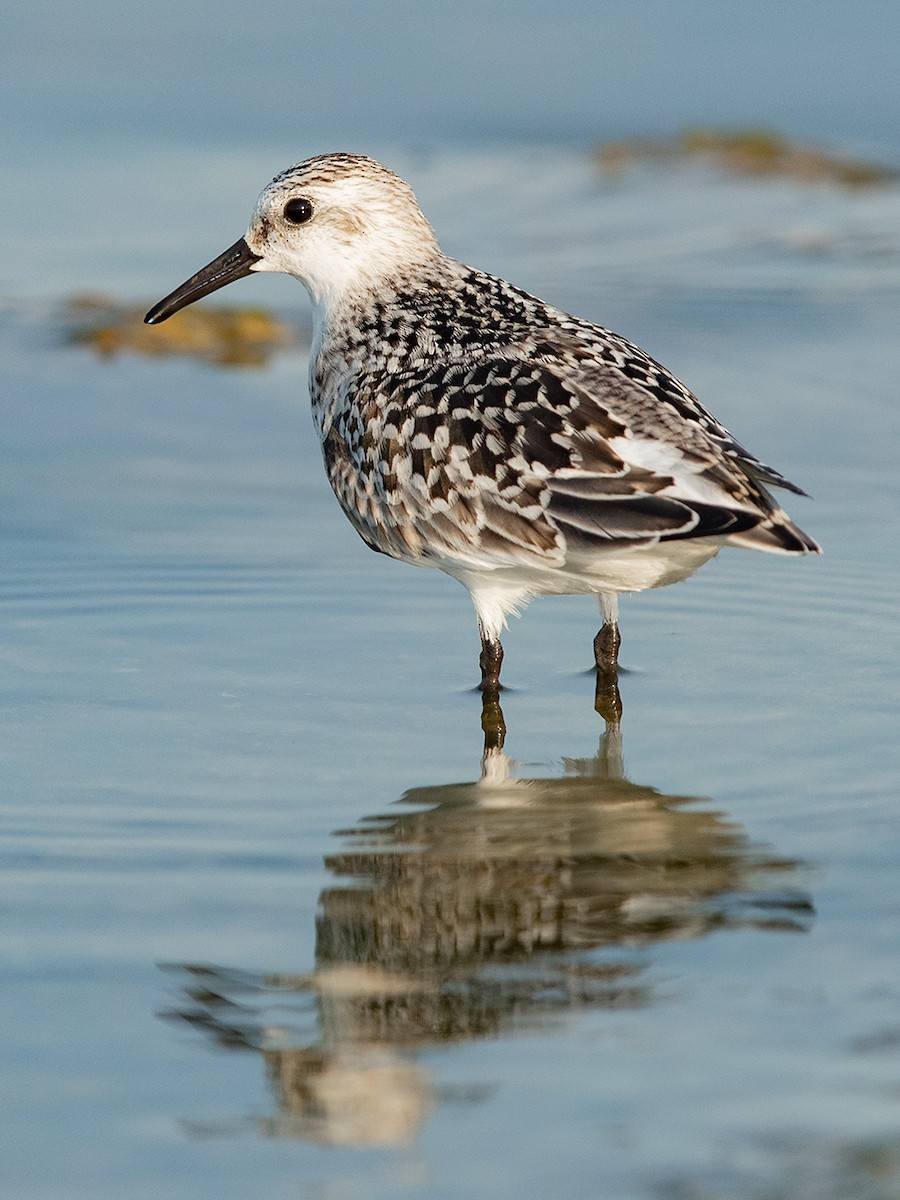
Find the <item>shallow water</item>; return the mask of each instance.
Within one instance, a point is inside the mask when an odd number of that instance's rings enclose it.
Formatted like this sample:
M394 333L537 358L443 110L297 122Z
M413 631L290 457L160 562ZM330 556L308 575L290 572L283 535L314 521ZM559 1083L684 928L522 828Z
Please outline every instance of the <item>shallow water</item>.
M100 360L61 344L46 300L9 304L0 318L4 404L0 702L4 1020L0 1077L7 1135L0 1175L14 1197L307 1196L793 1196L894 1196L900 1171L900 940L897 716L897 408L900 197L895 189L863 196L644 173L603 185L574 153L499 155L434 154L405 164L448 248L631 336L678 372L743 441L816 497L788 507L827 550L819 561L726 552L688 583L623 603L622 733L605 731L587 671L597 619L586 597L537 601L506 637L505 748L484 753L473 612L453 581L369 554L341 516L325 483L306 410L304 356L286 353L263 372L223 372L188 361ZM237 235L222 219L223 243L180 246L133 263L113 258L104 269L162 294ZM242 296L303 306L291 281L249 281ZM250 163L229 168L255 192Z

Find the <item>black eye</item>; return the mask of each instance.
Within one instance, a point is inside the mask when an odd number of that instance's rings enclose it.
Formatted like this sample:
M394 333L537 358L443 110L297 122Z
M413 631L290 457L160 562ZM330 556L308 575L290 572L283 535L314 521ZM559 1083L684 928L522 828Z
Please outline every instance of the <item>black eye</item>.
M283 212L284 218L292 224L299 225L307 222L312 218L313 212L313 208L311 202L305 198L293 198L286 203Z

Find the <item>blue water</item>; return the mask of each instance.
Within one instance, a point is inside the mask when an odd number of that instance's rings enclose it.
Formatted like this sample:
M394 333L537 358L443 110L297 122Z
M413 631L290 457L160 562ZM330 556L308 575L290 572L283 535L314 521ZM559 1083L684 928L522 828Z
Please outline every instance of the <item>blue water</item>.
M897 314L900 299L900 191L868 194L639 169L620 180L598 178L570 115L591 124L578 73L566 90L543 80L517 114L479 92L454 117L466 75L453 76L453 45L409 26L410 53L417 47L458 91L425 86L414 72L403 85L424 102L393 125L383 106L352 104L368 78L347 72L316 5L299 53L309 92L290 92L292 60L282 40L257 19L244 42L198 10L169 24L96 5L81 22L39 5L12 22L48 66L43 102L7 134L11 188L1 203L3 433L0 443L0 1178L5 1196L97 1200L98 1197L610 1197L615 1199L896 1196L899 1158ZM221 371L190 360L100 359L64 343L58 301L75 289L151 302L239 236L259 187L290 160L318 147L308 132L325 110L303 107L324 77L342 98L320 135L381 154L414 184L443 244L568 308L613 326L668 363L751 448L806 488L791 512L825 547L825 557L798 562L749 553L725 553L686 584L623 603L623 718L619 735L597 713L588 671L597 616L586 598L537 601L507 634L504 751L483 749L476 634L467 596L452 580L369 554L335 506L318 460L300 350L277 356L263 371ZM792 115L798 128L873 145L890 161L891 141L859 100L878 96L887 39L863 5L850 38L829 5L797 54L836 62L846 42L845 71L830 92L740 83L745 117ZM288 279L247 279L229 297L308 319L302 289ZM596 7L571 5L547 53L601 36ZM499 75L506 80L550 19L524 4ZM639 104L628 123L622 97L601 118L613 133L638 132L660 105L631 85ZM480 45L476 11L460 14L460 51L479 60L501 36L491 16ZM693 38L694 64L744 29L743 17L718 18L704 44ZM3 78L7 96L37 92L27 55ZM259 82L271 66L279 110L265 137L254 135L270 101ZM684 81L654 129L700 105ZM352 20L357 62L379 5ZM94 70L76 73L79 40L91 31ZM763 63L763 38L746 42L746 55ZM716 96L721 62L700 77ZM650 41L650 63L662 63L666 46Z

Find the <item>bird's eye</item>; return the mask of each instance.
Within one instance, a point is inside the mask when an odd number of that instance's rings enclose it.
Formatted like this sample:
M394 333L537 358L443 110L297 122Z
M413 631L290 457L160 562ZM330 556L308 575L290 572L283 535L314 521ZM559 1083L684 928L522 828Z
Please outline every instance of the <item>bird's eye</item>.
M299 225L306 223L313 217L313 208L311 202L305 198L293 198L286 202L283 212L285 219L292 224Z

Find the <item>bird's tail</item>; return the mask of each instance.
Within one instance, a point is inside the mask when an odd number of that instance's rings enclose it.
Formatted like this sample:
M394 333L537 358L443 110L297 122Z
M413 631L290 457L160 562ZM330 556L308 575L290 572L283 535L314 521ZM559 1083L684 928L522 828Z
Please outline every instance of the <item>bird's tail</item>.
M805 554L821 554L822 550L818 543L795 524L782 509L777 508L765 517L759 524L728 537L727 544L772 553Z

